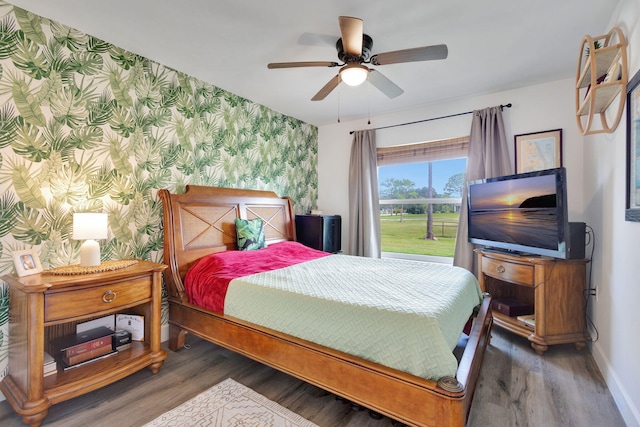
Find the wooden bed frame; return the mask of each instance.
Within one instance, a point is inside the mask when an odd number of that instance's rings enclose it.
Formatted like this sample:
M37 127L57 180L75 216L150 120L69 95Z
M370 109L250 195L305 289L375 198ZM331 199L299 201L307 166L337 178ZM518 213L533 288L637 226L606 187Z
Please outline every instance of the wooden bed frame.
M437 382L428 380L266 328L189 304L182 281L189 267L201 257L217 251L235 250L236 238L234 221L236 217L246 219L263 218L267 244L295 239L294 215L291 201L287 198L280 198L274 192L195 186L188 186L185 194L172 194L167 190L160 190L159 195L163 203L164 219L164 262L169 265L165 275L169 303L170 349L176 351L184 346L185 333L190 333L267 365L405 424L419 426L462 426L466 424L486 347L489 341L492 322L489 297L485 298L478 313L458 368L456 378L444 378Z

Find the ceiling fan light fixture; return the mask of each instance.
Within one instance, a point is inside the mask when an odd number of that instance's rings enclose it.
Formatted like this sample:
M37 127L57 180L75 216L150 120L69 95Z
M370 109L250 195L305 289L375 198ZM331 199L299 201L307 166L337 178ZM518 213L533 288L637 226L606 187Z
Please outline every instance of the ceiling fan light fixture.
M350 86L357 86L363 83L367 78L369 70L367 67L360 64L349 64L342 68L339 74L342 81L346 84Z

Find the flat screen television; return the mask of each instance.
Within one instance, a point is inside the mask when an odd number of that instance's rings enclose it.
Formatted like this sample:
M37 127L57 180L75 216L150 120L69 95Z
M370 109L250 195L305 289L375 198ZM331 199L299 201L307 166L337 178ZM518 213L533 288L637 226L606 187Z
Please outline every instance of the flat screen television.
M468 239L472 243L517 253L532 254L567 259L569 230L567 203L566 171L563 167L545 170L491 178L470 182L468 188Z

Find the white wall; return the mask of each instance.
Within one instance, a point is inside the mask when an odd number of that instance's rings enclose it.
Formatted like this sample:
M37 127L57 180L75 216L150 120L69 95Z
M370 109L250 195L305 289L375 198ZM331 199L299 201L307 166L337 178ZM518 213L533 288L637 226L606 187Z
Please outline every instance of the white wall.
M513 107L503 112L509 147L513 159L513 135L559 128L563 129L563 156L568 175L568 191L569 217L571 221L584 221L595 230L595 253L593 259L593 283L598 289L598 300L590 299L589 312L598 331L598 339L591 347L595 359L627 424L632 427L640 425L639 405L640 397L640 342L635 335L640 329L640 270L636 270L640 260L640 223L624 222L626 170L625 120L614 133L583 137L579 132L575 116L575 82L573 78L419 108L394 115L372 117L370 126L363 120L319 127L319 190L318 207L327 213L343 215L343 248L347 253L348 203L348 174L351 138L349 131L384 126L449 115L512 102ZM381 146L432 140L469 134L471 115L457 117L377 131L377 143ZM613 25L619 25L629 39L629 75L633 75L640 67L640 53L640 27L640 0L622 0L607 29L594 28L594 36L606 33ZM576 58L582 40L576 40Z
M455 114L503 104L511 103L512 107L503 109L503 115L508 146L513 158L514 135L563 128L564 164L567 168L569 187L569 216L571 221L584 221L582 152L583 142L575 121L574 81L571 79L533 86L425 107L392 115L373 117L369 126L366 120L329 125L319 128L318 178L319 186L318 207L326 213L343 215L343 249L347 253L348 203L348 175L350 151L352 136L349 132L353 130L380 127ZM472 114L381 130L376 133L377 143L380 147L468 135L470 130Z
M593 261L594 283L598 288L598 299L590 311L601 338L593 345L593 354L626 421L629 426L640 426L640 345L636 335L640 328L640 275L638 270L640 246L640 223L625 221L626 185L626 121L624 117L614 133L588 136L584 138L584 159L585 181L584 185L586 220L595 229L597 253ZM640 30L638 23L640 19L640 0L622 0L608 27L600 30L603 35L616 25L626 34L628 46L629 79L640 69Z

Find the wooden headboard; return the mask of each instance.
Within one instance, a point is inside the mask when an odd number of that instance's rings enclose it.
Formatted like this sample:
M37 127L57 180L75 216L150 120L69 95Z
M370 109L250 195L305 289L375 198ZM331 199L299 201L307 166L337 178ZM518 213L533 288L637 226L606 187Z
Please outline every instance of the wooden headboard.
M267 244L296 239L293 208L291 200L287 197L280 197L273 192L267 191L198 186L187 185L185 194L172 194L167 190L159 190L159 196L163 203L164 223L164 261L169 267L165 274L165 280L170 297L186 302L183 281L186 272L195 261L211 253L236 249L236 241L235 218L248 219L262 218L264 222L265 237Z

